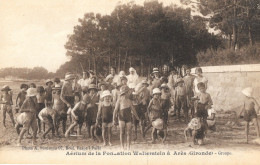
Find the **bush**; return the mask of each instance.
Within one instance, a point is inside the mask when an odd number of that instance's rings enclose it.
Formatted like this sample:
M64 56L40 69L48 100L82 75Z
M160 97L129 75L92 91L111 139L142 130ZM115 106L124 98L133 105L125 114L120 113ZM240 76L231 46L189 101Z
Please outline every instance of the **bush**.
M202 66L207 66L222 65L226 65L245 64L253 64L260 63L260 43L258 43L253 46L247 46L243 47L238 50L226 49L220 49L216 51L209 49L205 52L199 52L197 55L197 60L199 65Z

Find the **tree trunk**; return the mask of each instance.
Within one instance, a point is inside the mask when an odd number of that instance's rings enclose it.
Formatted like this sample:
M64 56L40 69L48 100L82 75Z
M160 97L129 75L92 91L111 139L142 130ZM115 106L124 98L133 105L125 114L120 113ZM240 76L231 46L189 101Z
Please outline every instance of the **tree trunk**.
M233 22L233 47L232 47L234 51L236 49L237 43L237 23L236 25L237 17L237 7L236 6L237 0L235 0L233 1L234 5L234 9Z
M126 52L123 66L124 72L126 69L126 63L128 55L128 51L126 49Z
M247 17L248 31L248 32L249 43L252 47L254 43L253 42L251 28L251 19L249 5L248 0L246 0L247 6Z
M119 51L117 52L119 52L118 57L118 74L120 72L121 66L120 67L121 60L120 49L119 47Z
M143 60L142 55L140 56L141 60L140 58L141 64L141 76L143 76Z
M232 34L229 34L229 49L233 48L232 47Z
M110 70L111 66L111 54L109 50L109 69L107 70Z

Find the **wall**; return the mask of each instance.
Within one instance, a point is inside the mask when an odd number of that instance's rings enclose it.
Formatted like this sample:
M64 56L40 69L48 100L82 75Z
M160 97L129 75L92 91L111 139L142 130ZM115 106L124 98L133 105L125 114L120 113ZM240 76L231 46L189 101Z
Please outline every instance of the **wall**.
M201 67L203 71L203 75L208 78L208 87L207 91L210 93L214 104L214 108L217 110L239 110L242 105L243 95L241 92L243 88L249 87L253 87L254 91L253 95L260 104L260 64L253 64L251 65L239 65L219 66ZM196 70L193 68L192 73Z

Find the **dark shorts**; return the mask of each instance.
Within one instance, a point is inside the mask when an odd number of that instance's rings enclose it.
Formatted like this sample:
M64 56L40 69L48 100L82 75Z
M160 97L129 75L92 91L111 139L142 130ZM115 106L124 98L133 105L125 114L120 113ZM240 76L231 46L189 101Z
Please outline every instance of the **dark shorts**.
M204 104L198 103L197 106L197 112L196 113L197 117L201 117L206 118L208 117L208 113L207 109L206 109Z
M74 120L76 119L73 117L73 121L74 121L78 124L83 124L84 122L84 111L77 111L76 110L75 115L78 116L78 120Z
M132 117L131 108L130 107L128 108L124 108L126 109L119 110L119 121L123 121L127 123L128 122L132 122Z
M74 96L66 96L64 97L67 102L71 105L71 109L72 108L74 107L74 103L75 99ZM68 110L68 107L67 108Z
M142 105L134 105L135 111L136 109L137 114L140 119L140 120L144 120L145 118L145 112L143 108L142 109ZM132 115L133 122L135 123L139 123L139 120L136 119L135 115Z
M64 120L66 121L67 119L67 113L66 112L62 112L58 111L57 116L57 121Z
M250 122L252 119L257 118L257 114L255 110L256 109L253 109L248 111L246 110L245 109L244 116L244 120L248 122Z
M53 120L51 116L47 116L45 117L41 117L43 118L43 122L50 128L53 128L54 127L53 122Z

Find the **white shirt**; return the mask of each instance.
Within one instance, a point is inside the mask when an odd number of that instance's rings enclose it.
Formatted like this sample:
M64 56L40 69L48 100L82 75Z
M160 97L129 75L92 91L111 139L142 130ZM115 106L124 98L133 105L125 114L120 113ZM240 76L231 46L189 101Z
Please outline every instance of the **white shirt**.
M79 83L81 87L86 87L87 86L88 87L90 83L90 79L87 79L83 80L85 79L81 79L79 80L78 81L78 85Z

